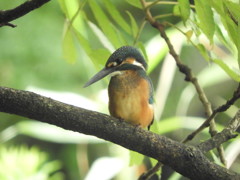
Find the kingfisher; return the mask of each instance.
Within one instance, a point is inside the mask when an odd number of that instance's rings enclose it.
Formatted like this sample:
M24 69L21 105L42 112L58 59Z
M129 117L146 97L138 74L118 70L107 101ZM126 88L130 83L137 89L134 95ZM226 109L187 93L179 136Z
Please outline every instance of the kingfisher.
M111 76L108 88L109 103L108 107L109 109L110 115L119 119L122 119L134 125L149 129L152 123L154 118L153 105L153 86L150 78L146 73L147 68L147 64L142 55L137 49L131 46L122 46L115 51L111 54L106 63L104 68L91 78L83 87L86 87L92 84L109 75Z

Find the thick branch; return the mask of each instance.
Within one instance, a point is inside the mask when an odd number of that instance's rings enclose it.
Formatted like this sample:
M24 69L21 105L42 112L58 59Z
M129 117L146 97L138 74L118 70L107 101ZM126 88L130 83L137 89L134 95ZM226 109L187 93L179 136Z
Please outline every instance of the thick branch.
M13 9L7 10L5 11L1 10L0 13L0 26L7 25L11 24L9 22L18 18L25 15L26 14L35 9L38 8L44 4L50 1L51 0L29 0L24 3Z
M199 144L198 147L203 153L207 152L212 149L213 149L218 146L232 138L235 138L237 136L236 131L240 125L240 111L239 109L235 116L229 123L226 128L219 133L218 133L210 139L206 141Z
M179 143L167 138L145 130L139 127L133 126L125 122L101 113L87 110L59 102L36 94L31 92L16 90L8 88L0 87L0 111L3 112L14 114L26 117L58 126L68 130L76 131L84 134L93 135L120 145L124 147L138 152L145 155L156 159L172 168L183 175L192 179L208 179L215 180L240 179L240 175L229 171L226 169L211 162L203 155L201 151L197 148Z

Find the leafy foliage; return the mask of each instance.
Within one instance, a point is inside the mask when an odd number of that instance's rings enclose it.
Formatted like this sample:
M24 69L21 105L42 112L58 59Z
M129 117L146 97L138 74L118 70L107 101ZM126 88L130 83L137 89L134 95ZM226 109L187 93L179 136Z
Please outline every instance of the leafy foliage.
M203 110L196 97L196 93L192 86L183 82L183 77L175 68L175 64L171 63L172 59L167 56L168 49L158 32L146 23L144 11L139 0L116 1L112 0L57 0L62 12L57 11L58 15L45 15L45 8L38 17L34 15L31 21L22 21L22 25L18 33L11 34L3 28L0 34L1 41L0 68L0 79L2 84L7 86L24 88L33 85L43 88L76 92L85 98L92 99L99 103L99 108L95 110L107 113L106 106L107 101L100 88L106 87L106 83L98 88L82 89L81 85L93 74L104 65L111 52L123 45L133 45L141 50L149 65L148 71L154 83L156 91L156 120L151 130L156 133L163 134L180 141L191 131L197 128L205 118ZM240 6L236 1L224 0L196 0L191 5L188 0L168 1L148 1L148 6L156 19L166 26L166 31L172 43L184 62L189 65L196 74L203 88L206 90L214 107L225 102L232 94L234 82L240 82L239 64L240 60L240 29L238 24L240 16ZM68 172L68 177L75 179L84 178L93 162L100 156L119 156L132 164L141 164L144 158L140 154L130 153L130 161L128 157L129 152L122 153L122 150L105 142L94 141L87 138L77 137L74 133L70 136L51 127L48 133L45 132L48 128L38 123L21 123L9 122L5 114L0 117L7 120L1 126L2 131L0 137L3 142L9 142L20 135L26 135L27 142L33 139L40 139L39 145L44 141L46 146L54 142L53 149L58 150L59 156L66 166L64 170ZM224 147L236 158L231 159L232 169L239 172L239 164L235 150L240 146L232 142L227 142ZM229 111L219 115L217 123L218 129L222 129L227 120L232 117L238 106L233 105ZM58 47L61 37L61 26L63 26L62 49L62 56L67 62L59 60L60 56ZM207 129L193 143L203 140L209 137ZM30 153L34 151L36 156L41 156L35 150L24 148L24 152ZM16 48L14 52L7 52L5 47L12 47ZM45 20L47 25L33 27L32 23L44 24ZM60 169L59 161L55 169L48 168L53 171ZM77 157L81 157L79 161L84 160L83 164L76 162ZM65 16L65 22L60 21L63 12ZM212 161L218 161L212 151ZM50 23L55 29L46 29ZM58 7L56 5L47 12L51 12ZM174 174L171 176L180 179L179 175ZM83 108L87 104L81 99ZM59 148L59 144L63 144L64 148ZM29 38L29 33L36 38ZM26 157L23 153L19 154L19 156ZM8 8L11 2L6 2ZM19 118L13 117L12 119L20 120ZM35 172L42 169L36 168ZM54 20L48 18L54 16ZM6 155L6 150L2 148ZM153 164L157 163L150 160Z
M20 146L22 147L11 147L5 148L7 147L1 147L0 150L0 160L1 166L0 175L1 179L28 179L55 180L59 180L63 179L63 177L61 173L53 173L55 172L61 168L61 164L58 160L54 161L47 162L47 155L45 152L41 152L38 148L34 147L33 147L29 149L25 146Z
M105 61L99 60L99 57L104 57L105 60L114 49L127 44L136 46L141 49L147 60L149 60L150 72L156 68L166 54L165 48L158 50L158 55L154 58L149 58L149 53L148 52L150 45L145 41L142 38L145 28L147 29L145 21L128 10L121 12L113 1L98 1L90 0L88 1L81 1L79 4L79 10L81 6L81 11L75 11L75 13L70 16L65 11L69 23L69 29L73 29L80 45L95 65L103 65ZM172 22L166 22L166 24L174 28L181 33L186 37L187 41L195 47L205 60L211 63L215 63L233 79L238 82L240 81L240 76L238 68L231 68L227 61L221 58L217 51L214 51L214 48L222 45L230 51L232 57L236 57L239 50L239 32L238 23L240 10L238 4L227 0L212 0L208 1L202 0L195 0L194 5L190 5L189 0L179 0L175 3L157 1L149 2L149 7L153 8L154 6L159 7L165 5L174 5L172 7L173 15L181 18L185 28L179 22L179 25L173 25ZM136 0L126 1L135 8L140 9L144 15L140 2ZM93 32L95 40L101 42L94 45L90 44L89 32L84 31L88 29ZM170 127L168 125L164 125L165 122L172 122L167 120L165 121L161 121L154 125L154 127ZM171 126L171 128L164 128L167 133L178 129L180 126L174 123L177 126ZM66 0L61 0L61 7L68 6L70 2ZM81 27L77 27L75 17L79 17L82 25ZM156 17L162 19L165 15L157 12ZM94 20L89 15L89 8L94 17ZM155 132L159 133L159 128L153 128ZM142 157L136 158L138 155L134 154L134 159L142 159ZM208 42L204 41L203 36L207 38ZM67 9L71 12L74 9ZM233 62L236 60L232 59L230 60ZM172 120L176 120L176 118L172 118ZM71 47L71 43L70 45L66 47Z

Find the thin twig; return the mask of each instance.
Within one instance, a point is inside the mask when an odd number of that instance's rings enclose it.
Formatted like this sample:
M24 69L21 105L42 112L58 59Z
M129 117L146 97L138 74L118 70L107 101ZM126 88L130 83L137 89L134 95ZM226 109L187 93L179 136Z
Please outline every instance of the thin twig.
M204 91L198 82L197 78L194 75L192 71L187 65L183 64L180 58L177 54L165 31L165 29L164 25L159 23L156 20L155 23L152 24L154 27L158 29L161 35L167 44L169 48L169 52L173 57L175 60L180 72L183 72L181 73L185 74L185 79L186 81L190 81L194 86L196 90L200 100L204 106L205 112L208 117L212 115L212 108L210 103L208 100ZM215 122L216 121L212 118L209 124L210 124L210 129L209 129L211 136L213 136L218 132L216 128ZM221 145L217 148L219 155L220 159L223 164L226 165L226 161L224 157L224 151L222 145Z
M197 146L203 153L207 152L232 138L235 138L237 136L236 131L240 125L240 110L238 110L236 114L225 128L219 133L218 133L210 139L201 143Z
M141 175L138 179L139 180L148 180L161 168L163 164L160 162L157 163L157 164L146 172Z
M146 20L144 19L141 24L139 28L135 38L134 39L133 45L137 45L135 44L137 43L142 31L145 26L146 22Z
M7 26L14 28L17 26L11 23L7 22L8 23L4 23L0 24L0 27Z
M191 140L200 132L205 128L209 126L209 124L213 118L217 115L217 113L226 111L229 107L235 103L240 97L240 84L239 84L237 89L234 92L232 98L231 98L224 104L215 109L211 115L207 118L201 126L186 137L187 138L182 141L184 143L185 143Z
M194 86L198 94L199 98L203 105L207 116L210 117L212 114L212 108L210 103L207 98L205 93L201 86L199 84L197 79L194 75L191 69L187 65L183 64L180 58L176 52L165 31L165 26L154 19L154 18L149 10L151 6L143 0L140 0L143 8L145 12L146 18L152 26L159 30L161 36L165 41L169 49L169 52L172 56L176 62L176 64L179 69L179 71L185 74L185 79L186 81L190 81ZM210 132L211 136L214 136L217 132L215 122L213 118L212 118L209 124L210 124ZM224 151L222 145L220 145L217 149L222 163L226 166L226 162L224 156Z
M29 0L20 5L15 8L8 10L5 11L1 10L0 13L0 24L3 25L8 25L12 27L12 23L11 26L9 22L18 18L25 15L26 14L30 12L35 9L39 8L40 7L44 4L50 1L51 0Z
M149 9L154 6L157 5L177 5L178 3L179 2L166 1L159 0L152 2L148 2L146 3L146 7L145 8ZM195 7L195 5L190 4L190 7L194 9Z

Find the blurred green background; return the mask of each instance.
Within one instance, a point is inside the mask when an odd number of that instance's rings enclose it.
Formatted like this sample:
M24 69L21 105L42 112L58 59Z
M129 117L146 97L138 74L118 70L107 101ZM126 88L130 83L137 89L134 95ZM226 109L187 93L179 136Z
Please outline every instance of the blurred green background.
M96 61L92 61L79 41L75 36L66 38L67 21L66 21L63 7L64 1L51 1L40 8L12 22L18 26L16 28L0 27L0 85L13 88L32 91L54 99L85 108L107 113L107 78L85 89L82 87L87 80L101 68L107 59L108 52L117 48L106 43L107 51L102 51L94 56ZM66 131L57 127L16 116L0 113L0 179L31 179L48 180L107 179L136 179L146 167L140 165L143 157L111 143L89 136L82 135L78 133ZM145 49L149 62L149 72L155 88L155 108L156 119L153 130L158 133L178 141L182 140L189 133L198 127L205 118L204 109L192 85L184 81L184 76L176 68L174 61L167 53L166 46L156 30L146 24L138 40ZM197 76L213 107L217 107L225 102L232 94L237 85L223 70L216 65L204 60L196 48L192 47L187 41L185 36L176 29L170 27L167 32L173 44L183 61L190 67ZM240 172L239 146L240 138L224 143L226 150L226 157L229 163L229 167L236 172ZM86 26L83 19L74 21L86 38L92 50L97 49L104 49L104 40L95 39L96 31L91 24ZM145 16L141 10L121 0L112 1L128 23L131 19L127 12L131 12L139 28ZM220 131L234 115L237 109L237 104L225 112L218 115L217 120L218 130ZM217 45L214 49L219 56L235 66L234 55L221 43L217 41ZM24 2L19 0L11 1L0 0L0 9L10 9ZM178 174L167 168L163 168L162 179L184 179ZM84 7L84 15L93 25L97 21L91 8L87 3ZM152 9L154 14L160 13L164 14L173 12L173 6L167 5ZM207 129L190 143L195 144L207 139L209 135ZM164 19L183 28L179 17L170 16ZM124 36L127 44L133 45L135 40L118 28ZM78 8L75 0L70 2L67 9L72 6L74 13ZM213 152L208 154L209 158L218 163ZM208 44L207 40L203 38L203 44ZM99 6L105 6L98 1ZM133 165L129 166L130 160Z

